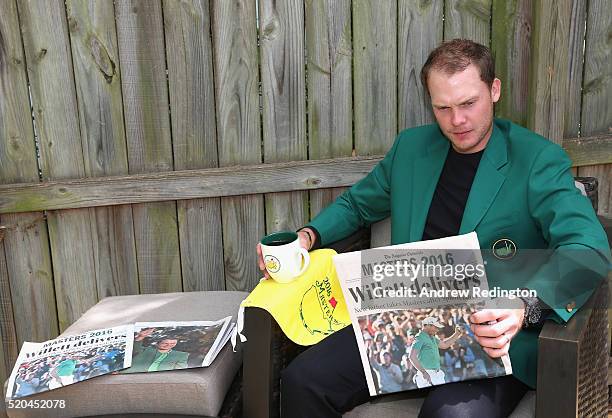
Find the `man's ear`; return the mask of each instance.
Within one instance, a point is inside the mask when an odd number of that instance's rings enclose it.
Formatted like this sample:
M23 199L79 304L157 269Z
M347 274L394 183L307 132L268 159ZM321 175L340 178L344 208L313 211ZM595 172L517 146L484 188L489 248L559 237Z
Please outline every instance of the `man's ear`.
M493 103L495 103L499 100L501 92L501 83L500 79L496 78L495 78L492 83L491 88L491 95Z

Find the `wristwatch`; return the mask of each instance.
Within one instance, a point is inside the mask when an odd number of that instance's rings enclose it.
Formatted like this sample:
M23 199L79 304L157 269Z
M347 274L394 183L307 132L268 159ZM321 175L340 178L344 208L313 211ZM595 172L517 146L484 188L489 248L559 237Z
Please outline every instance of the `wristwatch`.
M538 297L519 297L525 303L525 309L523 321L522 328L528 328L533 327L539 324L544 321L543 311L549 307L541 301Z

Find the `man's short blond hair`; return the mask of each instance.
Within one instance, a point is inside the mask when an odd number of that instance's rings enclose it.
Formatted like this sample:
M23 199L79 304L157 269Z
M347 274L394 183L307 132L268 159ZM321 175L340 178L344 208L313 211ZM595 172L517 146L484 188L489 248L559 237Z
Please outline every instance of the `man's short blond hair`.
M491 87L495 77L495 68L493 56L491 50L487 47L471 40L465 39L454 39L445 41L432 51L429 55L421 71L421 82L429 95L428 81L429 75L432 69L441 71L448 75L452 75L465 70L469 65L474 64L479 70L481 80Z

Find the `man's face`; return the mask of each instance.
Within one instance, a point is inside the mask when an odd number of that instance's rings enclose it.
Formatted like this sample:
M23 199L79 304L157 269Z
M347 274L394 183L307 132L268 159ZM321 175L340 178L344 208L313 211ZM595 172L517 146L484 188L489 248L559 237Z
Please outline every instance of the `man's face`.
M391 360L392 360L391 354L387 353L386 352L383 356L384 365L387 366L389 366L391 364Z
M177 343L177 339L165 339L160 341L157 345L158 350L162 351L166 351L171 349L175 347Z
M450 75L435 69L430 72L428 79L428 84L434 115L443 133L451 142L454 149L460 153L474 153L484 149L492 133L493 105L499 100L501 82L496 77L490 89L481 79L478 67L470 65L463 71Z
M431 336L432 336L438 333L440 329L433 325L425 325L424 327L424 331L430 335Z

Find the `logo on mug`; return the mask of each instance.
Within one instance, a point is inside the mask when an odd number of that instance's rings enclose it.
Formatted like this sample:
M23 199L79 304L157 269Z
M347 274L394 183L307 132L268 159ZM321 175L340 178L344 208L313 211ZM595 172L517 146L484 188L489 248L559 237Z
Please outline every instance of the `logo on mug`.
M264 259L266 267L267 270L271 273L276 273L280 270L281 264L280 266L280 262L275 256L271 255L267 255Z

